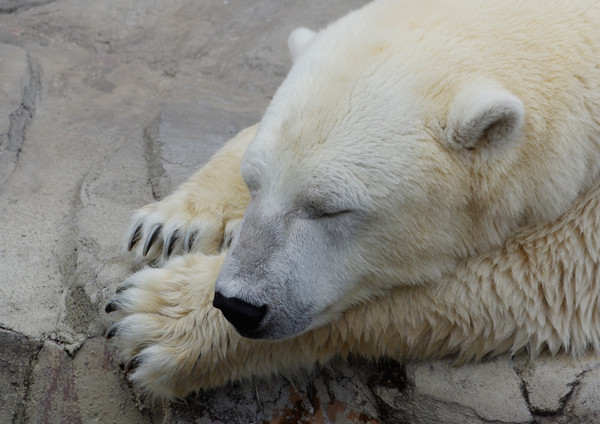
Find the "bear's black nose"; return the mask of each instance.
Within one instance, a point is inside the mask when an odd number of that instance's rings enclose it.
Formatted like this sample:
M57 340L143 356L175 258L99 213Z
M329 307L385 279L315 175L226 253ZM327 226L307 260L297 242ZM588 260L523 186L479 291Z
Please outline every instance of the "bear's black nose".
M228 297L224 296L219 292L215 292L213 303L213 307L220 309L225 317L236 329L242 336L249 337L257 330L260 323L264 317L267 311L267 306L265 305L258 307L236 297Z

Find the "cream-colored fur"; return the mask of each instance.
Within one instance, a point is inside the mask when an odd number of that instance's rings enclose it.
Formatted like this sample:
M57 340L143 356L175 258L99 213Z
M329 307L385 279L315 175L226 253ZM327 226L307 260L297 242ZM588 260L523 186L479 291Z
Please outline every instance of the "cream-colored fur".
M133 217L129 245L138 259L157 260L189 251L196 252L171 259L160 269L144 269L128 279L107 309L121 315L107 334L115 337L121 356L134 368L129 378L154 395L168 398L234 380L296 370L351 352L373 357L388 355L405 360L457 355L458 362L527 349L534 355L546 348L555 354L560 348L578 355L590 347L600 351L600 263L598 170L600 166L600 7L592 0L561 1L379 0L347 16L316 35L302 30L289 39L295 61L291 73L274 98L259 128L253 127L241 133L172 196L142 209ZM242 338L211 304L217 278L230 240L235 239L250 197L239 170L245 152L243 171L249 185L259 169L270 184L254 204L265 201L274 221L285 194L292 193L300 176L313 175L338 164L368 163L352 173L368 200L353 198L352 209L362 207L377 217L369 221L345 277L350 287L337 287L334 295L316 297L330 303L317 310L306 332L291 338L271 342ZM220 290L246 290L223 281Z
M240 174L239 169L242 155L254 137L257 129L257 125L246 129L231 140L214 156L208 164L195 174L174 193L161 201L147 205L136 212L132 218L132 227L128 233L132 237L138 227L139 238L143 236L146 241L152 228L161 227L157 234L160 242L151 244L146 254L143 253L145 242L136 242L132 247L136 256L146 261L163 259L169 256L163 247L169 245L164 238L176 231L181 235L172 242L171 254L177 254L185 251L198 250L208 254L215 254L228 242L239 223L249 199L249 195Z
M124 318L115 324L117 345L122 359L136 365L129 379L154 396L168 398L184 396L190 392L256 376L267 376L279 372L290 373L326 362L335 355L353 353L375 358L386 354L400 360L427 359L456 355L459 362L481 359L486 356L526 349L534 356L545 348L556 354L560 348L577 355L590 348L600 351L600 211L600 185L597 184L556 221L525 231L502 247L466 260L442 281L420 286L396 288L386 295L350 309L337 321L294 338L277 341L252 340L241 337L211 304L214 293L214 283L225 255L211 256L194 254L177 257L160 269L145 269L133 275L125 284L128 288L121 293L118 313Z

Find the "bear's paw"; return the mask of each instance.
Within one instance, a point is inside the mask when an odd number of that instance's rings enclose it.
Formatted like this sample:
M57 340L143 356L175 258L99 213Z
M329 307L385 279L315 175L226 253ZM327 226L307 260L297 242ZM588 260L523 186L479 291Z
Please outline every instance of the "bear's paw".
M216 352L220 351L219 339L226 345L228 336L232 332L225 320L220 318L220 312L212 307L215 279L222 262L223 256L206 256L199 253L174 258L168 262L164 268L146 268L132 275L117 290L117 296L108 303L105 311L116 316L117 320L106 332L106 338L114 340L129 380L153 397L167 399L183 396L198 387L200 382L210 386L210 379L206 382L198 381L198 374L204 375L208 363L214 363Z
M195 210L185 204L185 200L172 196L161 201L150 204L134 212L128 232L127 250L134 253L137 259L144 262L162 263L172 256L195 252L201 252L207 254L215 254L229 247L233 235L240 223L240 219L224 219L222 214L214 211L210 208L199 208Z

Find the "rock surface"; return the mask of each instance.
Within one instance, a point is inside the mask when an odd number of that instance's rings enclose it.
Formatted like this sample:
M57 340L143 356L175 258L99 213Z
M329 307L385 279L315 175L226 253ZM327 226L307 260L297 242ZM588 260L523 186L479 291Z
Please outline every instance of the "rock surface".
M357 359L337 362L293 382L279 378L205 392L182 403L152 405L131 390L102 335L110 321L102 310L118 284L133 270L123 254L124 231L132 210L167 194L207 160L220 145L240 129L258 120L290 66L285 42L290 31L300 25L318 28L349 10L364 4L365 0L259 0L255 1L161 0L105 0L86 3L80 0L0 0L0 235L0 423L248 423L252 422L387 423L539 423L600 422L600 358L594 356L578 359L544 357L530 363L525 357L499 359L455 369L449 361L404 365L386 359L375 363Z
M0 423L6 423L21 422L25 416L25 406L24 399L29 386L31 382L32 364L39 353L42 346L40 342L26 338L26 337L10 331L0 330L0 383Z

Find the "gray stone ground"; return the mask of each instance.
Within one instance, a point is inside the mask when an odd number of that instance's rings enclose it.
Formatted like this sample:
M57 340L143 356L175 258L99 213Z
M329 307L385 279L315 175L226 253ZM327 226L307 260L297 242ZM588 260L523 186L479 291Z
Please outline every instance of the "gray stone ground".
M577 359L544 357L532 363L525 358L503 358L455 369L447 362L402 365L392 361L341 360L293 383L277 378L213 390L174 404L152 404L131 390L102 335L109 322L102 309L118 284L133 270L122 257L123 233L132 210L169 192L209 158L210 154L236 131L258 120L290 65L285 45L288 33L299 24L319 29L328 21L361 4L364 0L224 0L0 0L0 423L247 423L251 422L474 423L547 423L600 422L600 359L593 356Z

